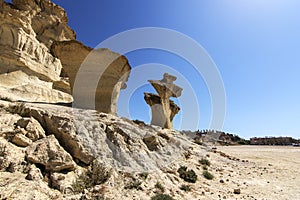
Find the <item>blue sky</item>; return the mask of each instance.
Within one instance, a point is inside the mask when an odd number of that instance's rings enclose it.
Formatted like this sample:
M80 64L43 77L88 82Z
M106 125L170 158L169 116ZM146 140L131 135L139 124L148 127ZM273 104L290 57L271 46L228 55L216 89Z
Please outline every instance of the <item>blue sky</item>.
M136 0L126 1L104 0L99 1L93 0L84 1L74 0L55 0L55 2L66 10L69 18L69 25L76 31L78 40L89 46L94 47L104 40L113 35L130 29L144 27L161 27L176 30L196 40L208 53L217 66L222 78L226 92L226 115L223 130L248 138L252 136L273 136L285 135L300 138L300 24L300 1L294 0L211 0L207 1L201 0L182 1L174 0L158 0L146 1ZM196 76L191 65L184 60L170 53L157 50L145 49L126 54L130 64L134 68L147 63L158 63L171 67L170 72L175 69L186 78L195 90L200 112L199 116L194 116L196 112L190 112L188 117L179 115L174 119L174 126L178 129L205 129L209 128L212 106L209 92L206 85L201 76ZM150 122L149 109L143 99L143 91L155 92L149 85L141 85L133 94L127 103L131 119L138 119ZM119 115L127 116L123 108L119 107ZM183 96L178 99L178 104L184 97L184 91ZM135 77L131 76L129 81L134 81ZM181 109L194 109L187 106ZM119 99L122 99L123 91Z

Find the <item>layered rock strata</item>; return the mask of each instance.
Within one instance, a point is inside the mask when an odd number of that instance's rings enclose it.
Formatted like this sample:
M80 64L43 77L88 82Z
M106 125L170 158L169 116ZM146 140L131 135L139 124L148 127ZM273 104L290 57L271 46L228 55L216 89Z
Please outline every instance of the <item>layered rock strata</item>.
M62 66L60 60L54 57L50 52L49 48L54 41L62 41L75 39L75 33L67 26L67 17L64 10L50 1L14 0L13 5L5 2L1 1L0 8L0 70L1 83L0 84L1 98L7 98L15 101L50 102L48 103L66 102L64 103L72 102L72 96L64 91L55 89L55 85L64 85L63 87L68 88L69 84L60 76L62 70Z
M120 90L126 87L126 83L131 68L126 57L106 49L98 49L94 50L77 41L74 31L67 25L68 19L64 10L60 7L48 0L14 0L12 4L1 1L0 10L0 99L8 99L14 101L41 102L50 103L71 103L75 99L73 106L81 108L87 108L113 114L117 113L116 105L119 96Z

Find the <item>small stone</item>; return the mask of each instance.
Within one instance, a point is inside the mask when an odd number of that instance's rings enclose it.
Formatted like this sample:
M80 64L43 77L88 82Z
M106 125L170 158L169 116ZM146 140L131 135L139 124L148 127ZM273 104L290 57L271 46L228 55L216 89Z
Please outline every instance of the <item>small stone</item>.
M234 189L234 194L241 194L241 190L238 188L239 189Z
M221 178L220 183L224 183L224 179L223 181Z
M26 147L30 145L32 142L31 140L24 135L20 133L18 133L13 137L12 142L17 145L22 147Z
M28 180L39 180L43 179L43 177L41 173L41 170L38 168L37 168L33 163L30 167L29 171L26 177L24 177Z
M55 135L51 135L32 143L28 148L27 146L26 155L27 159L31 162L43 165L47 171L73 170L75 168L75 164L73 160L72 159L71 155L62 148L57 140L54 136Z

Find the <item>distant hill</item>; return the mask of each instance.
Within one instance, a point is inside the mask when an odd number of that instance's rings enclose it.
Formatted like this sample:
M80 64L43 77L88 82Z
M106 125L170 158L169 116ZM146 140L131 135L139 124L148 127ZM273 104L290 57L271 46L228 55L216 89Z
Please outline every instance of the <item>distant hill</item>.
M291 137L252 137L254 138L250 138L250 144L253 145L295 145L300 143L300 139L298 139L298 140Z
M242 138L235 134L228 133L222 132L224 131L210 130L205 130L189 131L183 130L185 131L181 131L182 133L194 138L195 143L201 144L204 142L208 142L206 141L212 142L216 144L225 145L246 145L250 144L250 141Z

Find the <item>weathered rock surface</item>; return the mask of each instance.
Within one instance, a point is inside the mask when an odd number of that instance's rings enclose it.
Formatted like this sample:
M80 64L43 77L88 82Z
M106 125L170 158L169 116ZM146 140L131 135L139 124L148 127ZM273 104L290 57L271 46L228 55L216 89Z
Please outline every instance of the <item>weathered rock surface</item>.
M29 118L21 118L21 119L17 121L17 126L19 126L27 131L26 136L27 137L33 141L35 141L42 138L46 137L45 132L43 128L38 121L31 117Z
M33 163L40 164L44 166L46 171L54 171L69 170L73 170L75 167L75 163L74 163L72 158L69 153L66 152L60 145L54 136L55 135L50 135L46 137L33 143L27 148L26 152L26 156L29 161Z
M37 194L39 199L78 199L86 197L106 196L113 199L119 199L126 193L125 199L150 199L150 194L159 178L163 178L168 188L179 187L182 183L180 179L176 179L176 171L186 160L186 152L198 159L205 147L199 147L193 151L193 145L188 138L176 131L155 126L150 126L142 123L137 124L127 119L119 118L113 115L90 110L78 109L48 104L28 103L14 103L0 100L0 119L8 118L2 125L12 133L22 130L25 137L30 131L34 133L31 139L32 143L26 147L19 147L10 142L7 131L0 134L0 145L4 144L8 150L0 159L3 164L0 180L5 180L0 186L0 192L1 198L18 198L17 195L23 195L25 199L34 199ZM82 172L90 168L95 159L108 169L112 169L111 176L104 185L100 185L84 190L83 194L76 192L74 184ZM138 193L124 189L128 182L141 179L140 172L154 174L140 186L148 193ZM24 194L23 188L33 188L28 194ZM16 191L17 183L22 184L22 189ZM10 176L8 180L6 171L10 171ZM3 189L11 192L9 194L1 190ZM57 189L55 193L50 187ZM102 171L98 170L100 177Z
M22 118L22 117L17 114L12 114L8 112L7 112L1 108L1 104L0 106L0 133L1 137L4 133L11 132L13 132L15 129L15 124L18 123L16 122ZM2 105L3 107L3 104Z
M161 99L158 95L150 93L144 93L144 98L146 102L151 108L152 117L151 124L161 126L165 124L161 122L167 121L165 119L165 114L164 116L163 109L161 103ZM170 100L170 110L171 108L170 121L172 122L174 117L180 110L180 108L173 102L175 101Z
M173 128L172 123L174 116L178 113L180 109L174 102L169 99L171 97L177 97L181 96L182 88L172 83L178 78L174 76L165 73L162 80L148 80L155 89L159 95L157 95L149 93L144 93L144 98L146 102L151 108L152 113L152 117L151 124L154 125L160 126L160 127L172 129Z
M25 168L26 168L25 153L24 149L16 146L10 143L2 137L0 137L0 173L1 171L5 171L16 172L14 171L24 172Z
M90 109L95 109L102 112L114 114L117 112L116 105L119 95L120 90L126 87L126 83L131 68L125 56L122 56L107 49L92 49L77 41L66 41L62 42L55 42L52 46L51 50L54 55L61 60L65 72L68 76L70 80L71 88L73 92L74 100L74 106L76 107ZM91 103L87 102L87 98L91 98Z
M60 91L58 86L56 90L53 86L56 82L58 85L58 81L54 82L55 83L40 80L37 76L33 75L29 75L19 69L18 71L14 71L7 73L0 74L0 98L5 98L9 99L13 101L20 101L43 102L53 103L62 102L72 102L73 100L72 96L67 93L67 89L63 91ZM2 68L0 66L0 71Z
M155 170L166 165L176 157L180 157L190 143L189 141L181 137L176 131L164 130L159 127L146 126L142 127L127 119L121 119L112 115L98 112L93 110L85 110L51 105L24 103L11 104L7 110L13 113L17 113L24 117L33 117L43 126L47 133L53 133L63 148L67 151L75 158L84 163L88 164L94 159L104 160L105 164L121 170L140 171L151 170ZM151 140L158 141L154 148L150 145L151 141L147 137L151 134Z
M49 48L53 41L57 41L75 39L75 33L67 26L67 18L63 9L48 0L43 1L25 0L14 0L12 5L5 2L1 2L0 11L0 70L1 82L0 87L1 97L13 100L56 103L57 102L71 102L73 97L62 91L54 90L53 83L61 82L62 77L60 77L62 66L60 60L54 57L50 52Z
M22 133L17 133L13 136L12 141L12 143L16 144L16 145L21 147L25 147L29 146L32 142L33 141L28 138Z
M75 172L73 171L67 173L66 174L60 173L55 172L51 174L50 178L51 180L51 184L53 188L57 189L65 194L72 193L72 185L76 180L77 176Z
M55 103L69 103L73 102L72 93L75 97L74 106L81 108L95 109L102 112L116 114L117 112L116 106L120 90L126 87L126 82L129 75L130 67L126 58L107 49L100 49L94 50L77 41L74 31L67 25L68 19L64 10L49 0L14 0L12 4L1 2L0 10L0 99L8 99L12 101L38 102Z
M40 169L38 168L33 164L29 166L29 170L27 176L25 177L27 180L31 180L38 181L43 179L43 176Z
M0 197L3 199L14 199L18 200L31 199L61 199L62 197L60 193L56 190L49 188L48 184L46 182L40 181L36 181L26 180L25 177L26 175L22 173L18 172L12 173L14 174L7 172L1 172L0 179Z

